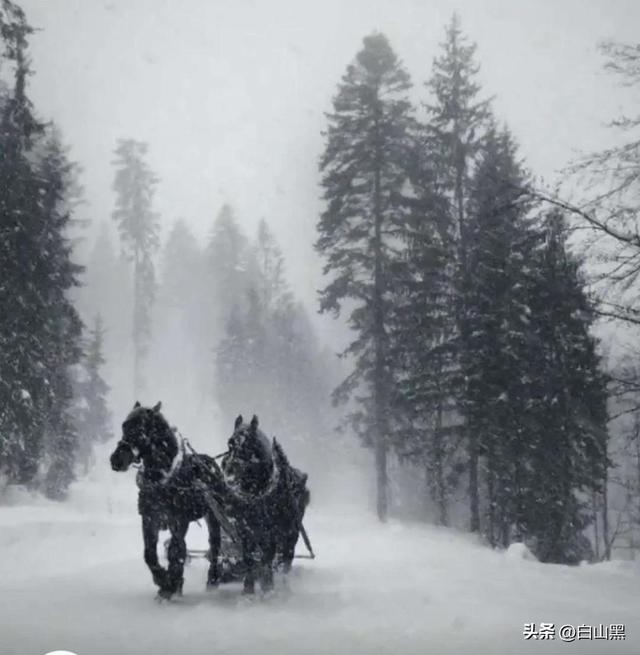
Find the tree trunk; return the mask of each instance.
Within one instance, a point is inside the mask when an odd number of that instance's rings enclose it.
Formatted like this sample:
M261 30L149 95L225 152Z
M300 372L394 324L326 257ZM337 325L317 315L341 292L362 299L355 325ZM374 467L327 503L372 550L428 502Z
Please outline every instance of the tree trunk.
M448 526L447 496L446 491L446 485L444 477L444 459L443 446L442 423L442 401L439 397L436 416L435 437L435 451L436 455L435 468L438 510L439 514L438 521L441 526Z
M604 558L609 561L611 557L611 549L612 545L609 534L608 507L608 469L606 465L607 451L607 445L605 442L605 460L604 477L602 497L602 528L604 547Z
M599 523L599 516L597 498L597 494L594 490L592 493L592 512L594 531L594 552L596 561L600 561L600 546ZM606 549L606 540L605 542L605 551Z
M495 478L493 449L489 448L487 455L487 473L488 517L488 525L486 526L486 530L490 545L495 548L496 544L495 535L495 525L496 519L495 515L496 501Z

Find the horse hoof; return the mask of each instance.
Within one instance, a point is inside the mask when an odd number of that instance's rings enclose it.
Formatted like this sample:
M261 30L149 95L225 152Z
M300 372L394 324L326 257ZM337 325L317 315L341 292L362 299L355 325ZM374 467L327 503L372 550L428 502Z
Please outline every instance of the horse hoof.
M244 593L239 597L238 602L240 606L250 606L254 605L257 601L255 593L246 593L242 592Z
M276 593L273 587L265 590L262 590L261 595L261 600L266 601L270 600L272 598L276 595Z
M160 604L166 601L170 601L173 595L173 592L168 590L161 590L163 589L159 590L155 598L158 603Z
M207 581L206 586L206 590L209 591L213 591L219 588L219 582L217 581Z

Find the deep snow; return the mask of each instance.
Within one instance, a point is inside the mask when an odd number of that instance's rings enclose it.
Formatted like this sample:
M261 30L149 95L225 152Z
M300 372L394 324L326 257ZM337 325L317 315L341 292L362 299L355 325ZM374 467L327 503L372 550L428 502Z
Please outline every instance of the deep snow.
M241 597L239 585L228 585L208 594L204 589L205 561L195 561L186 569L185 596L176 602L157 604L150 576L143 562L139 521L135 511L134 473L118 475L98 467L89 479L75 485L69 503L54 504L32 497L21 497L0 508L0 655L40 655L60 648L80 655L313 654L356 655L373 653L401 655L451 653L640 653L640 566L621 562L575 567L543 565L524 557L524 550L515 548L506 553L491 551L467 535L433 527L394 522L381 526L354 501L338 510L315 496L306 523L318 557L315 561L299 560L286 585L281 578L275 596L250 603ZM626 623L626 642L523 641L524 622L565 624ZM206 535L194 524L187 538L191 546L203 546Z

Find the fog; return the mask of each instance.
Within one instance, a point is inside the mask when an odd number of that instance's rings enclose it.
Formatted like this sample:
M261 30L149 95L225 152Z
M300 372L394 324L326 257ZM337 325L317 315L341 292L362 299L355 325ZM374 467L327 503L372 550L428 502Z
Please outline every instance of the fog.
M203 238L222 203L229 202L250 233L262 216L268 220L283 248L293 289L315 311L315 291L322 284L318 260L313 250L314 228L321 208L317 166L323 145L321 133L338 81L359 48L363 37L376 29L386 34L413 78L415 96L420 96L452 12L459 11L464 31L477 45L484 94L495 97L496 116L509 124L531 169L551 183L576 154L603 146L611 139L604 126L634 95L604 73L596 45L604 39L632 40L640 9L634 1L531 0L446 2L438 1L264 2L191 0L188 4L161 0L23 2L32 23L39 28L31 47L36 74L30 81L34 104L61 127L71 158L81 164L87 204L85 212L95 226L109 218L113 207L111 159L116 139L130 137L150 143L149 162L161 180L156 197L165 236L175 218L182 218ZM334 323L328 319L320 322L323 333L331 336Z
M640 5L630 0L326 0L319 2L284 0L21 0L29 24L27 99L21 93L23 44L5 29L0 104L0 484L0 572L19 601L0 601L0 626L11 654L67 648L84 653L199 653L218 643L221 652L352 653L515 652L530 622L627 625L630 640L619 646L637 650L640 523L640 366L638 362L638 141L619 149L638 127L639 49L603 52L602 43L637 43ZM291 465L307 473L311 499L304 521L319 557L301 561L254 605L240 605L240 584L212 592L201 590L206 563L187 565L185 599L173 588L166 622L147 601L161 584L147 542L143 562L134 471L121 472L111 453L127 447L135 464L154 472L156 447L177 447L158 467L165 485L190 456L181 441L210 456L226 452L239 414L282 444ZM174 427L145 450L126 439L158 437L148 427L125 434L123 422L137 401ZM204 522L192 524L186 546L208 549ZM570 166L597 151L609 153L575 173ZM627 130L612 130L611 121L631 115ZM618 77L604 66L607 55L624 70ZM0 28L13 6L0 3ZM43 127L29 124L31 108Z

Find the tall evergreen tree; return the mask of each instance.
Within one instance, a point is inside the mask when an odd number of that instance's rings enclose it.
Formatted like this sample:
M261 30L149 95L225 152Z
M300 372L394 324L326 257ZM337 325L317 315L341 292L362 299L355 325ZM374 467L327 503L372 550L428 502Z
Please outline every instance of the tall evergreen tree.
M557 211L552 211L545 218L541 244L536 250L529 291L532 325L535 336L536 355L525 372L531 381L530 406L529 414L536 428L536 438L525 445L528 462L527 509L522 518L526 533L535 540L537 556L543 561L575 563L590 556L592 550L582 531L593 520L589 504L592 492L603 493L610 462L607 453L607 400L606 379L600 369L595 340L589 331L594 319L593 306L584 291L578 260L567 251L565 218Z
M47 390L45 410L45 445L50 463L46 474L45 489L48 496L55 499L64 499L69 484L74 480L78 437L73 415L74 390L72 369L80 360L82 352L81 342L82 324L79 315L69 299L69 290L79 284L78 276L82 269L72 262L73 247L67 233L73 221L67 194L72 188L72 165L68 163L56 133L52 132L43 144L42 158L39 167L39 178L44 181L40 206L43 211L43 231L39 236L42 249L42 279L40 291L47 299L43 312L44 323L42 339L46 355L44 365Z
M203 302L210 309L207 320L209 332L213 337L210 349L218 338L222 338L234 307L241 305L246 301L251 266L250 262L249 241L239 225L231 205L224 204L219 212L212 228L205 253L205 275L207 286Z
M527 214L530 206L524 200L527 182L526 175L516 158L516 148L509 133L491 128L479 154L479 163L470 183L467 224L470 241L468 256L469 282L467 292L466 320L468 331L466 368L467 388L466 405L468 430L473 433L480 459L486 466L487 519L485 531L491 543L507 546L512 539L511 529L515 526L518 538L522 536L521 523L524 510L525 466L526 445L533 438L526 417L530 390L521 370L537 358L531 334L526 276L531 265L531 252L535 239Z
M0 261L2 271L0 325L1 342L0 347L0 456L3 472L11 482L29 482L36 473L42 448L43 425L37 402L36 386L39 379L38 361L43 355L38 337L29 326L35 324L37 290L27 265L37 253L33 237L38 225L35 203L25 212L28 203L36 198L38 190L28 158L36 138L42 130L33 117L31 104L25 94L25 83L29 70L25 57L28 36L33 32L22 11L15 4L3 2L0 25L4 48L3 59L14 66L15 78L13 89L3 100L0 128L0 185L3 191L0 197L1 222Z
M452 231L448 229L448 202L435 168L435 157L430 156L424 142L418 145L410 168L415 196L411 203L412 210L408 221L405 258L401 269L403 274L393 309L392 344L394 360L399 363L401 371L397 386L396 401L405 418L404 424L399 423L394 440L400 458L418 464L424 469L427 492L437 508L438 523L447 525L450 488L457 478L459 430L457 415L458 367L453 285L455 270L455 244Z
M0 268L3 272L0 291L0 470L10 482L31 483L41 466L48 465L46 490L53 496L62 497L72 477L76 434L70 421L71 389L70 367L79 359L80 321L67 295L76 284L81 269L71 261L71 246L67 232L72 220L69 201L70 169L53 130L47 130L36 119L26 92L26 81L31 72L26 54L28 38L32 31L21 9L11 2L4 0L0 6L0 33L4 47L3 59L13 66L14 86L3 99L0 111Z
M93 328L90 332L84 355L82 376L77 385L76 392L78 408L76 412L76 424L79 437L79 461L84 467L86 472L92 463L94 446L107 441L112 438L111 417L106 399L110 389L103 377L101 370L106 362L103 354L104 330L102 318L99 314L95 316Z
M291 296L284 278L284 258L274 236L265 220L261 219L259 223L256 241L253 250L253 266L251 283L256 289L260 302L266 311L271 312L285 311L291 303Z
M405 233L406 211L403 195L407 181L406 161L410 151L410 137L413 126L412 110L407 96L411 81L383 34L374 34L364 38L363 48L349 66L338 87L326 135L326 147L320 164L326 207L318 224L319 237L315 247L327 260L324 270L332 279L321 293L320 309L338 314L346 300L350 306L349 324L355 333L355 339L343 354L354 357L356 370L333 392L336 402L344 402L358 389L359 410L351 414L352 424L368 444L374 447L377 482L377 509L380 520L386 519L388 507L387 456L389 445L394 368L389 345L389 323L394 290L393 267L398 258L398 246Z
M292 299L284 277L284 259L277 243L266 222L262 220L259 225L256 239L250 250L251 256L243 255L242 262L249 262L247 271L243 268L241 281L236 277L234 281L249 285L247 292L229 298L230 309L226 333L217 351L218 398L224 397L235 402L244 398L251 398L256 405L256 411L262 408L269 411L272 428L278 430L286 424L282 416L287 414L287 408L277 399L286 397L285 385L288 378L289 368L285 374L282 365L285 358L283 353L287 348L291 339L290 311ZM227 237L234 233L227 231Z
M462 33L458 16L454 14L446 32L441 55L434 60L432 76L426 85L433 97L427 105L428 117L425 133L428 151L435 160L436 169L449 200L449 220L439 222L444 228L453 230L457 245L457 270L454 278L456 318L460 369L459 386L459 408L463 422L462 429L467 441L471 532L479 530L480 522L478 480L478 449L473 432L468 429L466 400L467 396L465 369L468 365L469 343L469 332L466 307L469 282L468 260L469 240L467 217L470 177L473 171L473 160L480 146L485 126L490 115L488 101L479 99L480 88L476 80L479 68L474 59L476 45L469 43Z
M131 139L119 140L115 152L116 157L114 164L116 169L113 188L116 193L116 206L112 215L118 226L124 250L133 263L134 289L133 330L132 334L134 351L134 394L138 394L143 385L143 361L147 353L151 330L151 310L155 297L155 277L153 261L153 255L159 246L159 219L152 207L154 191L158 180L145 161L148 148L147 144Z

